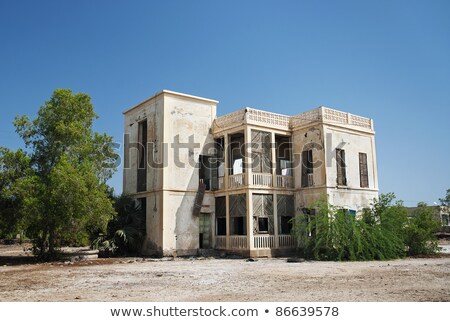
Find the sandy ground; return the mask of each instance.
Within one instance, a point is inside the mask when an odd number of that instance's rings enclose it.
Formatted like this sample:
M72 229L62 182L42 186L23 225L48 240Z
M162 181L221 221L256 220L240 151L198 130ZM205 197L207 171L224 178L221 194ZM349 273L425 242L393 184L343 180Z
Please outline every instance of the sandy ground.
M262 259L252 262L242 259L214 259L210 258L163 260L133 258L88 260L72 263L51 263L35 264L29 254L11 246L0 246L0 301L450 301L450 255L444 255L433 258L410 258L401 260L377 262L315 262L289 263L284 259Z

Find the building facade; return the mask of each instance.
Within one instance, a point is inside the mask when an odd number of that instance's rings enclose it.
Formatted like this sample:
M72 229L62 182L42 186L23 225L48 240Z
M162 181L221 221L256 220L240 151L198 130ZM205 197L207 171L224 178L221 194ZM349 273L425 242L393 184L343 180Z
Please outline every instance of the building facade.
M124 192L133 196L145 207L147 236L143 252L149 255L180 256L197 254L199 249L218 249L253 257L282 255L295 248L295 242L290 233L291 220L297 213L309 211L311 204L321 196L327 196L329 202L356 215L378 196L378 187L373 120L324 107L320 107L291 117L250 108L246 108L218 117L216 113L217 101L165 90L124 112Z

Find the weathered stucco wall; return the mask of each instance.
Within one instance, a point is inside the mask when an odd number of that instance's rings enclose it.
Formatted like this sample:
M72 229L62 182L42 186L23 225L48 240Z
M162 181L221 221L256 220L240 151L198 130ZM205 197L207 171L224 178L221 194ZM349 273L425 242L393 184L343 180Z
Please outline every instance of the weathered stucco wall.
M199 246L199 230L198 217L193 216L193 207L199 184L199 155L206 152L205 149L214 142L210 129L216 114L216 104L211 102L181 97L174 95L164 95L164 139L169 149L167 160L167 165L164 169L164 206L163 253L170 253L176 250L176 255L187 255L196 254Z
M163 128L164 119L163 118L163 101L162 97L158 96L155 98L145 102L137 106L124 114L124 134L128 135L129 139L127 142L125 139L124 156L122 162L124 166L123 189L124 193L131 194L136 193L137 189L137 183L138 149L137 145L138 141L138 123L147 120L147 163L151 165L153 160L157 163L162 163L164 150L162 146ZM147 191L162 189L163 168L156 166L147 166Z

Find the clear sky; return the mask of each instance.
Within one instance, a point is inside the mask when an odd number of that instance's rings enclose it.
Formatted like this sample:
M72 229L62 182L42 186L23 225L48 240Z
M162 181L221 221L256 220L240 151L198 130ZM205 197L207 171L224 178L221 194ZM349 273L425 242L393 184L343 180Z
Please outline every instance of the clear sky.
M129 1L91 0L63 1L0 1L0 145L15 149L24 145L11 125L15 114L26 114L34 117L38 109L57 87L90 94L100 118L95 122L95 130L113 135L116 141L121 142L123 130L123 111L163 89L167 89L219 100L218 113L224 114L246 106L284 114L293 115L321 105L373 118L375 122L380 192L393 192L409 206L423 200L433 205L450 186L450 0L331 1L319 0L299 1ZM120 169L110 182L117 192L121 192L122 174Z

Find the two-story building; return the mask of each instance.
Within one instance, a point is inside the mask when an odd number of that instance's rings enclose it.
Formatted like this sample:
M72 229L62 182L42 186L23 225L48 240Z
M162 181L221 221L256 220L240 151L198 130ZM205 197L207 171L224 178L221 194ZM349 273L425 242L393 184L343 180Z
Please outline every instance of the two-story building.
M356 214L369 205L378 195L378 189L373 120L324 107L317 108L294 116L289 116L248 108L217 117L216 112L218 101L164 90L125 112L124 179L124 192L137 198L145 208L147 237L143 253L173 256L197 254L199 249L214 248L253 257L281 255L293 249L296 243L291 235L291 220L297 213L308 211L311 204L322 195L327 196L330 203Z

